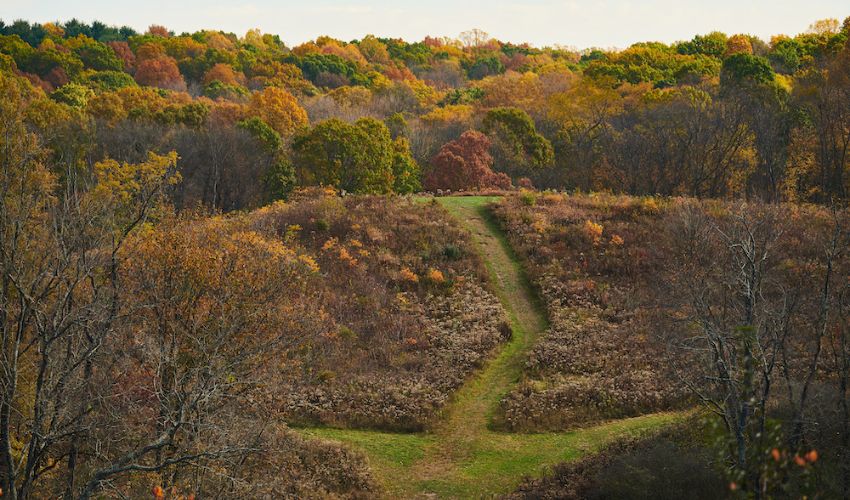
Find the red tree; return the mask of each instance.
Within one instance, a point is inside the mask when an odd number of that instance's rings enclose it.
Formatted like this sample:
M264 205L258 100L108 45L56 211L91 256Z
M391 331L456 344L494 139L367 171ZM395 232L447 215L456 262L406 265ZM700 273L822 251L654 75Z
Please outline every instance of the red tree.
M506 189L511 187L511 182L509 177L503 173L494 173L491 168L494 158L489 154L490 140L483 134L473 130L468 130L457 139L446 143L432 160L432 167L425 177L424 187L429 190L445 189L460 190L491 188L497 188Z
M161 88L176 90L185 90L186 86L183 78L173 58L165 56L152 59L146 59L138 63L135 75L135 80L141 85L155 86Z
M113 49L116 54L123 62L124 71L130 72L135 68L135 55L127 42L123 41L111 41L106 44Z

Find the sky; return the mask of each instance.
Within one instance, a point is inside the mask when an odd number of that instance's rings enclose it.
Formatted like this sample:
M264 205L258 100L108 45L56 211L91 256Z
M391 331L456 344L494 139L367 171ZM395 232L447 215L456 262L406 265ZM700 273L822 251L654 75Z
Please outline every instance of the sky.
M825 18L843 19L850 15L850 0L712 0L696 1L648 0L644 1L626 0L356 0L352 1L326 0L138 0L131 2L123 0L0 0L0 18L8 23L18 18L33 22L64 21L75 17L86 22L97 20L116 25L128 25L142 32L151 24L161 24L176 32L212 29L243 34L249 29L258 28L265 33L278 34L290 46L325 35L347 41L361 38L367 34L417 41L428 35L456 37L462 31L478 28L503 41L528 42L536 46L562 45L581 49L594 47L623 48L640 41L659 41L668 43L716 30L730 34L748 33L767 40L774 34L795 34L805 31L812 22Z

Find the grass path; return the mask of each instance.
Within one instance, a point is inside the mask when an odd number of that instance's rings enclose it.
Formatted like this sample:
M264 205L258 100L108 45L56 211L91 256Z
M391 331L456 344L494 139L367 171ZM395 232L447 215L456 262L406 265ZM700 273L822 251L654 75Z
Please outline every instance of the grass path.
M675 413L662 413L621 420L563 433L516 434L493 431L490 425L499 400L519 380L525 355L537 336L547 328L546 317L504 235L486 208L498 198L492 197L445 197L437 199L469 232L488 269L494 291L507 311L513 332L513 338L456 393L444 411L440 422L428 433L406 434L375 431L321 428L303 429L304 434L343 442L365 453L376 477L383 487L388 498L410 498L422 495L435 495L439 498L472 498L489 497L510 491L527 475L540 475L547 467L594 451L612 440L670 423L680 416Z

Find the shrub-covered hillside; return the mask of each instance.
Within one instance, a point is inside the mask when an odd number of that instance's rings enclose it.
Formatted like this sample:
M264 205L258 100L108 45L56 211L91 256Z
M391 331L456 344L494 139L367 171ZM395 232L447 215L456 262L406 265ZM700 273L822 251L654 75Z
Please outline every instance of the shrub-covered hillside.
M433 420L449 396L484 359L492 349L511 335L501 305L487 289L483 265L458 224L434 203L422 204L410 200L374 197L340 197L324 194L262 209L253 215L251 224L271 229L281 238L302 244L314 257L323 279L315 293L322 307L318 317L326 319L320 335L290 358L295 367L280 398L288 420L293 422L420 431Z
M523 381L501 401L502 425L516 430L557 429L594 421L698 404L712 416L698 431L730 468L725 469L736 489L782 495L800 496L813 493L836 497L850 485L848 458L848 386L850 294L850 255L847 251L850 222L846 207L625 197L607 194L567 195L524 192L507 198L494 208L547 306L552 327L541 337L527 358ZM550 486L567 487L572 473L568 466Z
M668 205L651 198L644 199L606 196L570 196L528 192L508 198L496 207L496 215L507 230L511 243L522 257L548 311L551 327L533 348L526 362L526 378L501 402L505 427L516 430L530 430L566 428L602 420L642 414L679 407L690 403L690 394L680 380L670 356L661 321L664 312L675 312L675 303L667 304L663 275L669 263L663 249L658 246L658 232Z

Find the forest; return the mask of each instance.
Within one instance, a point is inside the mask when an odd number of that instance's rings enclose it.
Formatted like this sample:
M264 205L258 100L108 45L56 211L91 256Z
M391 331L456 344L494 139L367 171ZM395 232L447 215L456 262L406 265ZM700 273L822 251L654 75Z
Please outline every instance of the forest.
M370 35L349 42L324 36L289 48L275 33L206 31L179 34L157 24L142 32L99 22L0 20L0 497L15 498L678 498L691 491L701 498L850 498L850 22L817 20L803 33L770 38L712 32L671 44L641 41L623 49L579 49L500 42L481 30L413 42Z

